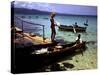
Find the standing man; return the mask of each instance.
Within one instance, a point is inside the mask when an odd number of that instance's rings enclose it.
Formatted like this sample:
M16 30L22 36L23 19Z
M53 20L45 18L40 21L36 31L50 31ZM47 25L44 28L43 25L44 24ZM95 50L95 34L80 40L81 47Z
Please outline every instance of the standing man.
M56 33L55 26L55 20L54 22L55 13L54 12L52 13L51 14L50 20L51 24L51 41L53 42L55 38Z

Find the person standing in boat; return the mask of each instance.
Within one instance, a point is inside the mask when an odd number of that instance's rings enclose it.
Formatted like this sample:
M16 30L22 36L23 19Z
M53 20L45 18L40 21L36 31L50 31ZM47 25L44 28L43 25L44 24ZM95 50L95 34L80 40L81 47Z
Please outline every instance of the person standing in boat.
M56 33L55 26L55 20L54 22L55 13L54 12L52 13L51 14L50 20L51 24L51 41L53 42L55 38Z
M78 34L78 37L76 39L76 44L82 43L81 34Z

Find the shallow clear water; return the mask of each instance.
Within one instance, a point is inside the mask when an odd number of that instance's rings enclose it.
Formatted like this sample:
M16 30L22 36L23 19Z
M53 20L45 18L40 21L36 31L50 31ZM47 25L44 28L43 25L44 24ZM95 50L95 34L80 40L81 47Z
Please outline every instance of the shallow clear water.
M86 33L79 33L83 36L82 37L81 36L82 40L90 42L88 43L87 45L88 49L84 52L83 56L80 54L73 56L71 60L69 60L67 59L61 62L57 62L60 64L65 63L70 63L74 65L74 67L72 68L67 68L67 70L72 70L87 69L92 69L97 68L97 17L89 16L64 16L56 15L55 20L56 21L60 22L60 24L69 25L71 25L75 23L76 21L80 27L81 26L86 27L82 24L88 19L88 24L87 28ZM50 33L51 35L50 28L50 16L48 15L27 15L17 14L16 16L20 17L20 18L23 16L25 16L25 18L22 18L24 20L29 22L36 23L43 25L45 25L45 37L50 38ZM77 35L79 34L77 32L76 34L72 32L63 31L59 31L57 27L56 26L56 31L57 33L56 38L59 39L64 39L66 41L73 41L75 40ZM29 28L28 32L34 32L32 28L33 27L31 24L29 25L26 24L24 27ZM35 32L37 32L42 35L42 28L40 28L40 29ZM27 31L27 29L24 29L24 31ZM92 40L94 43L91 42ZM48 19L45 19L46 18Z

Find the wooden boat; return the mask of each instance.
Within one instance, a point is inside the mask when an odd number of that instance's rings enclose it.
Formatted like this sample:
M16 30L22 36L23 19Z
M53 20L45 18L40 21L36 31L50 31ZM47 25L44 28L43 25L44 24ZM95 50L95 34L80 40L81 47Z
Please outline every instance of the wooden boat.
M64 25L60 25L59 28L60 30L71 31L82 32L86 32L86 27L82 27L77 25L69 26Z
M80 53L80 51L78 52L75 50L80 49L81 49L85 47L85 42L83 42L79 44L75 44L75 42L72 43L63 45L60 45L63 47L58 46L57 48L56 46L58 45L49 46L49 48L47 48L47 52L41 53L36 53L32 52L35 50L31 50L35 47L30 48L30 47L22 49L21 47L21 49L17 49L16 51L15 58L16 63L15 64L16 68L16 72L18 73L22 72L20 73L31 72L39 72L41 68L42 68L49 65L57 62L60 61L64 60L65 56L66 57L70 58L67 56L73 56L77 53ZM56 48L56 50L54 49Z
M84 42L77 44L74 42L73 43L59 46L55 46L47 48L47 52L46 50L43 52L38 53L40 52L34 52L33 51L32 56L36 56L41 58L42 57L43 58L44 57L48 58L47 57L51 58L56 57L67 55L70 55L76 53L77 48L78 49L82 49L85 48L85 43L87 42Z

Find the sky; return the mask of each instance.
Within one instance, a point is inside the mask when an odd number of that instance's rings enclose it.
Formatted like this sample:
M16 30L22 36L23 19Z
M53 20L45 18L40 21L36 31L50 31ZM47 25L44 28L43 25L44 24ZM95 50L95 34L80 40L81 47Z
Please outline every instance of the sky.
M97 7L95 6L90 6L76 5L63 4L59 4L47 3L31 2L19 1L15 1L14 3L14 7L17 8L22 8L35 9L42 11L56 12L59 13L66 14L70 14L83 15L91 15L96 16L97 14Z

